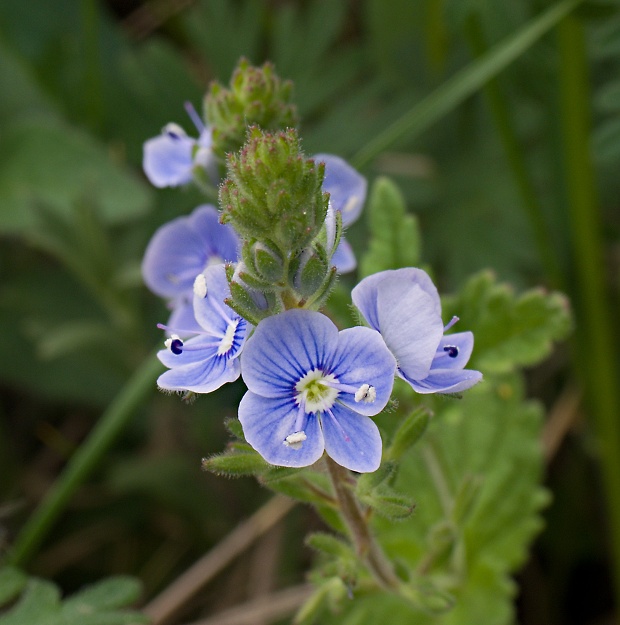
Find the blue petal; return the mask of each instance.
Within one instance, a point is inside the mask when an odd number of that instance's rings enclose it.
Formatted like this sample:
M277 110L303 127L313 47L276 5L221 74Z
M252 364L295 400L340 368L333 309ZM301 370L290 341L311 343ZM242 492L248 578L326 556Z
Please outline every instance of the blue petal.
M330 360L338 341L338 329L326 316L314 311L295 309L262 320L245 346L242 356L242 373L244 381L250 390L264 397L289 397L293 395L295 384L306 374L314 369L324 370Z
M341 273L347 273L355 270L357 263L356 259L350 244L345 239L341 237L339 244L334 253L331 259L332 264L337 267L338 271Z
M248 391L241 400L239 407L239 417L247 442L263 456L267 462L278 466L299 467L311 465L322 456L324 449L324 440L316 415L309 414L303 430L307 437L298 450L284 444L286 437L295 432L298 408L292 398L265 398Z
M194 315L193 298L188 300L185 296L171 302L172 306L172 311L166 325L172 330L166 333L168 336L173 333L177 334L182 338L188 338L202 331L201 327L197 322Z
M482 373L474 370L434 369L427 378L420 380L413 380L403 377L413 388L417 392L421 394L440 393L457 393L468 389L478 383L482 378Z
M168 349L163 349L159 351L157 355L159 360L168 368L182 367L200 362L204 362L215 356L218 350L218 346L213 344L218 343L218 339L207 335L200 335L183 341L183 350L181 354L175 354Z
M386 346L379 333L369 328L361 327L356 327L344 330L339 333L337 348L332 361L329 366L329 372L334 374L339 383L349 385L358 388L367 383L376 389L376 399L373 403L355 402L353 394L341 392L338 396L338 401L349 406L353 410L365 415L376 415L385 407L391 395L396 367L396 361Z
M323 191L330 193L330 202L333 208L341 211L343 223L345 227L357 220L362 210L365 201L367 189L367 180L343 159L335 155L327 154L317 154L312 157L315 162L325 162L325 176L323 184Z
M165 133L145 142L143 156L143 169L150 182L155 186L160 188L185 184L192 180L193 150L196 141L186 136L177 136L173 137Z
M193 303L195 319L204 330L214 335L222 337L225 333L230 322L239 319L239 315L223 302L230 296L230 292L224 264L208 266L203 272L207 288L206 298L194 295Z
M217 389L226 383L236 380L240 374L240 368L238 359L229 360L222 356L214 356L209 359L179 367L175 367L164 373L159 377L157 383L159 387L165 390L187 390L199 393L208 393Z
M376 312L379 323L379 329L388 347L397 359L398 366L409 379L424 379L428 374L438 345L443 335L443 325L438 294L429 277L422 270L410 268L386 272L385 278L376 284Z
M382 443L379 431L376 425L369 417L361 415L344 406L335 404L332 410L333 417L325 413L321 413L321 421L325 443L325 450L332 459L342 466L357 472L373 472L380 466L382 451Z
M142 273L144 281L151 291L161 296L170 298L190 294L196 275L201 273L210 260L221 262L225 260L236 260L237 254L236 236L229 227L220 225L215 207L208 205L201 205L190 215L177 218L160 227L153 236L147 247L142 264Z
M436 369L463 369L469 360L473 350L474 338L472 332L463 332L449 335L444 335L440 342L431 367L431 373ZM458 353L454 358L449 355L449 347L456 347Z

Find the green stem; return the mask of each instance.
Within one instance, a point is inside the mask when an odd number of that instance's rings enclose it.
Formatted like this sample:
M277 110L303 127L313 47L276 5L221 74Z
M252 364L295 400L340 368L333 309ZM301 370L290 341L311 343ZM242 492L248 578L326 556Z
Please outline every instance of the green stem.
M375 157L401 139L406 138L410 140L420 134L451 111L514 61L556 25L583 0L562 0L531 21L526 26L491 49L479 59L470 64L445 82L362 148L350 161L358 170L369 164Z
M26 563L39 546L54 523L58 518L77 489L90 475L137 410L154 390L156 378L163 368L152 353L136 371L105 412L89 436L72 457L64 470L21 531L8 555L7 559L10 564L22 566Z
M601 218L593 164L590 149L590 129L588 72L584 33L577 19L571 17L565 19L558 28L558 40L560 59L561 124L568 205L569 209L574 264L577 323L577 365L584 380L598 440L601 468L608 509L608 530L612 545L612 562L617 605L620 605L620 418L619 374L616 361L617 351L611 319L609 294L606 288Z
M556 288L562 288L560 268L556 256L553 252L552 240L548 225L545 220L542 208L527 168L524 152L521 148L506 99L503 94L497 79L492 79L485 85L484 90L492 114L525 211L529 220L541 263L552 286ZM471 47L475 55L479 58L483 57L488 49L478 14L471 14L467 24L467 30Z
M341 514L349 530L358 555L365 563L379 585L384 588L397 591L401 585L394 572L393 567L372 535L354 494L347 483L351 479L348 470L334 462L328 455L325 459Z

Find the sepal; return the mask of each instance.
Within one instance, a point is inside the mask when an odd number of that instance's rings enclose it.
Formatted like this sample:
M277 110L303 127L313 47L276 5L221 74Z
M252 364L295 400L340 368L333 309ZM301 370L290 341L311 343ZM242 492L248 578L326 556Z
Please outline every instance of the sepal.
M304 298L308 298L316 293L324 283L329 273L329 259L323 245L317 242L311 246L307 247L294 257L290 264L289 277L289 282L297 292Z
M248 445L244 443L232 443L227 451L202 459L201 465L203 470L208 471L223 476L232 477L253 476L260 475L268 469L268 465L263 458Z
M408 450L420 440L426 431L430 420L431 414L427 408L423 407L419 407L407 416L400 424L393 437L392 442L386 453L386 459L398 461Z

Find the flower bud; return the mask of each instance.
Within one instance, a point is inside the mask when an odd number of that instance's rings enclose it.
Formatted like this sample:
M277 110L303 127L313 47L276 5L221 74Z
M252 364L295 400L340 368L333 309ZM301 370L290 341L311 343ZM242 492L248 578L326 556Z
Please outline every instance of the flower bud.
M220 188L220 202L223 209L222 221L229 222L244 239L270 240L285 255L300 251L318 235L325 221L328 205L328 196L321 191L324 175L324 165L305 158L301 152L297 132L293 129L273 134L265 133L255 126L249 130L248 140L241 151L228 157L227 166L228 177Z
M323 246L316 242L313 246L305 248L302 252L293 259L290 266L290 282L297 293L306 298L310 297L318 291L325 281L330 269L329 260Z
M253 257L253 264L257 274L267 282L273 284L279 282L282 278L284 274L284 260L280 251L274 246L265 241L258 241L253 244L251 248Z
M224 161L227 153L239 151L245 140L247 126L256 125L265 130L277 131L296 126L298 122L296 107L290 102L292 94L292 82L287 80L283 81L275 74L273 65L267 62L260 68L252 66L243 58L234 72L228 89L217 83L212 84L205 99L205 107L206 117L214 128L213 135L213 151L220 161Z

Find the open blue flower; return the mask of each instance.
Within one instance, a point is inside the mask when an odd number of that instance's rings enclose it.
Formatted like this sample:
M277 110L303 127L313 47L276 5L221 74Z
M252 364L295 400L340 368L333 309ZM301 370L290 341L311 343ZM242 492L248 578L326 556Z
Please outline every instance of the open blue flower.
M172 326L197 329L192 325L193 313L192 307L194 278L209 265L236 261L239 253L239 239L231 226L220 224L218 210L213 205L200 205L190 215L179 217L163 225L156 231L148 245L142 263L142 274L145 283L152 292L169 300L174 312L168 324Z
M157 381L159 387L166 390L206 393L212 392L224 384L236 380L240 374L239 357L251 325L226 305L223 301L231 295L223 264L209 267L195 278L193 305L195 319L199 327L198 330L160 326L171 334L165 342L167 348L158 352L158 358L169 370L162 374ZM179 337L185 334L193 334L192 338L184 340Z
M422 269L407 268L380 272L363 279L352 291L353 302L360 311L370 326L380 332L386 344L398 362L397 373L419 393L456 393L470 388L483 378L479 371L464 369L473 351L473 335L470 331L445 336L444 333L459 319L453 318L445 327L441 317L441 304L437 290L429 276Z
M143 148L143 169L150 182L157 187L173 187L189 183L193 178L194 170L197 166L205 169L211 178L216 182L217 174L217 164L211 148L212 144L212 130L204 124L191 105L187 103L186 108L199 133L198 139L190 138L179 125L172 123L167 124L160 135L145 141Z
M325 166L325 176L322 189L330 194L330 213L328 213L327 220L334 220L334 211L340 211L342 218L343 227L347 227L359 218L365 201L367 190L367 180L343 159L337 156L329 154L317 154L312 157L315 162L323 162ZM332 251L332 262L342 274L355 270L357 263L351 247L347 241L341 237L340 243L336 249ZM326 223L328 230L328 239L330 235L330 226Z
M360 472L372 472L380 465L382 445L378 428L369 416L378 414L385 406L390 397L396 363L378 333L368 328L357 327L339 331L330 319L318 312L295 309L264 319L247 342L241 358L242 375L248 389L239 406L239 417L247 440L270 464L294 467L307 466L317 461L324 451L342 466Z

